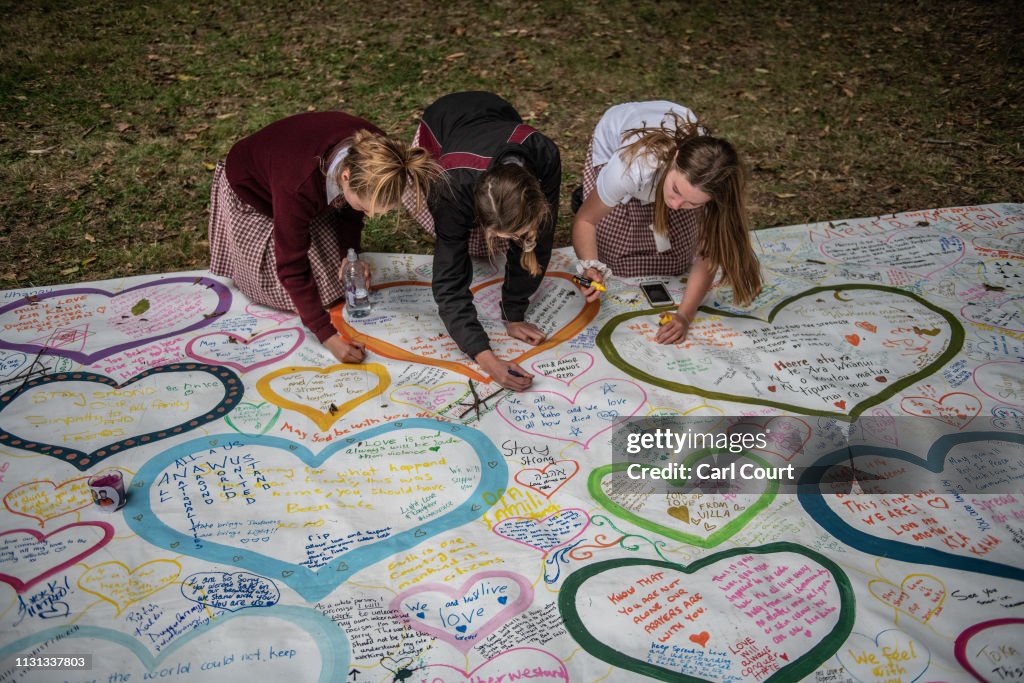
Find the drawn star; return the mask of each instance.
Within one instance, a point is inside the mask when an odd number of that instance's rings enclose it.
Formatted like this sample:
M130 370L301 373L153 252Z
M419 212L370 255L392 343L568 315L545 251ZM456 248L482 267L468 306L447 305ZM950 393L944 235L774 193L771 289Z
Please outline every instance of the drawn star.
M601 388L603 395L614 392L617 385L611 383L605 382Z
M577 427L573 427L572 426L571 431L572 436L576 437L581 435L581 429Z

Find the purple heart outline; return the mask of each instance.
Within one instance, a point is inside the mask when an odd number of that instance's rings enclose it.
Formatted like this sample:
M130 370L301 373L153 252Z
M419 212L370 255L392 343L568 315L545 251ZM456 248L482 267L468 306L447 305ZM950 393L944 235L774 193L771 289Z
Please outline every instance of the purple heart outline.
M101 289L87 287L62 289L47 293L23 298L0 308L0 317L13 310L27 306L33 306L48 299L78 294L93 295L101 295L111 299L142 289L158 287L173 283L189 283L214 290L218 298L217 304L213 311L206 313L203 318L183 328L175 329L148 337L129 341L103 348L91 353L49 347L38 343L17 343L0 338L0 348L26 352L32 354L40 353L68 358L84 365L88 365L108 356L162 339L181 334L210 325L216 318L226 313L230 309L232 298L230 290L223 284L211 278L186 276L161 279L140 284L116 293Z
M200 426L225 417L243 397L244 388L238 375L228 368L195 363L182 363L154 367L139 374L122 384L109 377L88 372L75 372L44 375L0 395L0 414L21 394L34 387L60 382L71 381L93 382L119 389L126 387L151 375L176 372L206 372L222 383L224 390L224 398L207 413L171 427L123 439L90 452L81 451L70 447L44 443L31 439L24 438L10 432L0 423L0 445L14 447L46 455L68 462L81 471L85 471L107 457L136 446L149 444L190 431Z

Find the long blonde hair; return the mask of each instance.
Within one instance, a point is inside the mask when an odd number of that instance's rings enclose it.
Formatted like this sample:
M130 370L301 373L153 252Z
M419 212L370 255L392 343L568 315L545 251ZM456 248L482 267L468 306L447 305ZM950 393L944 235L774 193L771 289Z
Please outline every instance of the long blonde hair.
M331 179L341 189L341 174L346 168L349 172L349 187L357 196L366 201L371 211L381 207L398 207L408 184L414 189L417 210L423 205L434 183L443 173L442 168L423 147L408 147L403 142L365 130L360 130L351 138L348 152Z
M659 234L667 236L669 215L664 196L665 177L673 168L681 173L693 187L709 195L710 201L697 209L702 229L700 252L714 269L722 268L724 281L732 286L734 301L740 305L748 305L761 291L762 281L759 263L751 245L749 218L746 206L746 171L733 146L726 140L711 136L699 120L689 121L671 111L674 125L627 130L623 135L623 157L628 165L639 155L651 154L657 159L654 230Z
M534 251L541 232L551 220L551 209L536 177L527 169L517 164L503 164L493 167L484 173L475 190L475 207L477 223L483 229L489 252L493 254L500 239L510 239L518 243L522 250L520 265L533 276L541 275L542 271Z

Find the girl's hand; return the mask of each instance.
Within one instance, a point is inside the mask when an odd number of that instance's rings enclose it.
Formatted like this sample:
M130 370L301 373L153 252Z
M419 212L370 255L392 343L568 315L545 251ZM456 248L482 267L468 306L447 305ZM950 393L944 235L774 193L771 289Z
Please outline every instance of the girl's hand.
M498 358L492 351L488 350L477 355L475 360L490 377L504 388L516 391L521 391L530 387L534 376L515 363Z
M660 344L669 344L680 343L685 340L688 334L690 324L689 320L676 312L668 322L661 326L655 336L654 340Z
M587 268L582 276L596 283L604 284L603 274L595 268ZM597 301L603 293L592 286L582 291L588 303Z
M347 341L337 334L329 338L323 342L324 347L328 349L337 360L344 363L361 363L365 355L364 346L358 342L352 341Z
M368 290L372 288L372 274L371 267L368 261L360 259L358 261L362 268ZM348 258L344 257L338 272L338 276L339 280L344 281L344 275L348 265Z
M545 341L546 337L545 333L534 325L525 321L523 322L506 322L506 332L514 338L524 341L529 344L535 346Z

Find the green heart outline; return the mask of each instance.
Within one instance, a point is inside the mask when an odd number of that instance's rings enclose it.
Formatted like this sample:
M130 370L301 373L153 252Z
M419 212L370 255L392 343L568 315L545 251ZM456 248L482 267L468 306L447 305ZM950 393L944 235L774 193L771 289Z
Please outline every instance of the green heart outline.
M275 411L268 421L266 427L258 433L246 432L239 429L227 415L225 419L226 424L237 433L250 436L255 435L264 435L273 428L280 417L282 412L281 406L277 406ZM238 405L249 405L255 408L259 408L264 405L274 405L264 400L258 404L244 401Z
M713 683L704 679L656 666L613 649L593 636L585 627L576 608L576 595L586 580L611 569L640 565L669 569L691 575L706 567L734 556L743 554L768 555L788 552L804 556L826 569L836 582L840 598L839 617L834 628L806 653L774 673L764 683L800 680L834 655L851 634L854 622L856 601L849 578L837 564L817 552L790 542L778 542L756 547L740 547L712 554L687 565L665 561L636 558L623 558L606 560L586 566L569 575L558 594L558 607L566 628L577 644L593 656L615 667L671 683Z
M741 514L705 538L700 536L675 530L652 521L620 506L608 497L601 488L601 481L607 474L627 470L633 463L614 463L596 468L590 473L587 484L589 493L604 509L615 516L648 530L672 539L705 549L715 547L736 534L773 501L779 487L778 481L768 479L768 486L755 502ZM693 452L685 458L682 464L688 466L710 454L725 453L720 449L709 448ZM771 467L770 463L751 453L744 451L740 455L764 467ZM640 464L646 470L657 466Z
M602 328L596 337L595 344L610 363L633 378L679 393L694 394L705 398L772 407L807 415L853 419L869 408L882 403L919 380L932 375L959 353L963 345L965 335L963 326L953 315L913 293L889 286L860 284L844 284L812 288L785 299L772 308L766 321L755 316L701 306L699 310L715 315L753 320L771 325L779 312L794 301L821 292L832 291L838 300L840 292L854 290L871 290L890 293L913 300L946 320L950 326L951 336L949 346L933 361L926 366L888 385L880 392L858 403L847 413L814 409L785 403L708 390L695 386L675 382L651 375L623 359L611 342L611 335L621 323L632 318L670 310L672 307L627 312L611 318Z

